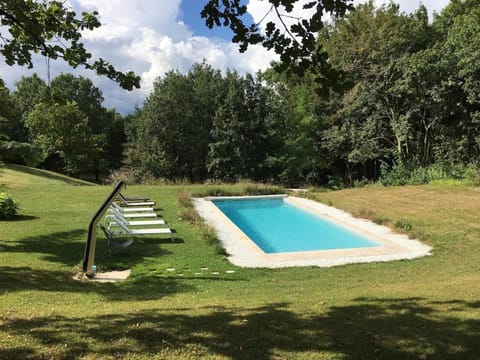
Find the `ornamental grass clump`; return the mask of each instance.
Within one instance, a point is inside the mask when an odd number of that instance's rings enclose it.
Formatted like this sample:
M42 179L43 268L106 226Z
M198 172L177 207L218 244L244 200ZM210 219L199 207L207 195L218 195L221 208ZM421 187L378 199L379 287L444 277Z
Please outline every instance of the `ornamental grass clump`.
M14 218L16 216L19 209L19 205L6 193L4 192L0 192L0 220L6 220Z

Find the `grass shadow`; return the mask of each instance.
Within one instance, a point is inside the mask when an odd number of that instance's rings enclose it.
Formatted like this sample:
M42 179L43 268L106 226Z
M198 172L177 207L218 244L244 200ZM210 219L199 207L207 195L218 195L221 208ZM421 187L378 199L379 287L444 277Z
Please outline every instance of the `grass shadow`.
M41 358L47 354L56 358L75 358L89 355L101 358L113 354L117 357L139 358L156 357L203 358L256 359L289 358L394 359L477 359L480 340L478 333L480 319L462 319L443 312L442 307L446 304L430 303L423 298L380 300L376 299L359 299L347 306L332 307L321 313L308 316L291 311L286 303L277 303L251 309L217 307L208 307L198 314L192 314L192 309L154 310L86 317L79 319L73 319L62 316L4 320L0 328L10 338L29 336L42 345L34 349L22 347L17 349L26 357ZM465 311L478 305L458 300L455 304ZM8 358L16 353L12 349L0 350L0 358ZM52 344L69 344L57 348Z
M85 248L87 233L87 229L75 229L70 231L57 232L50 234L30 237L11 242L0 242L0 251L4 252L21 253L34 253L43 254L43 260L64 264L72 267L79 264L83 256ZM159 247L160 244L172 243L171 238L145 237L135 237L135 243L132 247L135 263L141 261L144 256L161 256L168 253ZM96 259L106 258L107 250L107 243L105 237L98 231L96 246ZM175 242L180 243L184 241L175 237ZM135 251L135 246L142 248ZM126 254L126 251L118 254Z
M9 221L16 222L27 221L39 219L40 218L36 216L26 215L17 215L11 219L7 220Z
M43 254L43 259L48 261L60 263L70 266L73 266L79 263L85 248L85 242L78 241L80 237L86 239L87 233L86 229L76 229L69 231L58 232L50 234L30 237L10 242L0 243L0 251L4 252L21 253L34 253Z
M163 297L168 296L182 292L194 291L192 286L172 278L164 277L144 277L117 283L98 283L90 281L82 281L74 280L72 273L61 271L39 270L28 267L16 267L0 266L0 294L18 291L43 291L50 292L79 293L95 295L99 295L109 301L122 301L157 300ZM0 354L0 359L4 358Z
M63 292L92 292L103 296L108 299L121 301L134 300L157 299L167 295L190 290L190 286L171 278L152 276L145 276L117 284L100 284L89 282L79 282L72 279L74 270L78 269L85 250L85 241L78 241L82 238L86 240L87 232L83 229L76 229L68 232L60 232L22 239L11 243L7 242L0 243L0 252L36 254L41 254L43 260L62 264L67 267L67 271L32 268L27 265L16 267L0 266L0 294L13 291L33 290ZM171 253L159 245L172 242L170 238L146 238L138 241L132 247L131 253L121 252L105 258L107 251L106 240L101 236L97 236L96 263L100 271L122 270L134 267L138 264L145 262L145 257L161 257Z

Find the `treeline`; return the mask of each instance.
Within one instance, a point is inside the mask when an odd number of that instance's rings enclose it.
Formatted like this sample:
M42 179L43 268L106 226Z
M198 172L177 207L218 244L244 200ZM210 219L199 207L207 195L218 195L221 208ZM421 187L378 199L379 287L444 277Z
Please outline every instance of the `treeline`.
M454 0L429 22L427 9L422 6L412 14L402 14L394 3L376 8L372 2L358 6L356 10L325 28L317 37L329 55L329 62L337 76L327 82L335 86L321 87L326 81L313 72L301 76L276 72L273 68L255 76L228 71L224 74L203 63L195 64L188 73L169 72L155 82L154 89L141 108L124 118L101 107L101 93L90 84L83 87L91 90L80 95L74 83L89 83L87 79L61 75L62 81L55 79L44 96L40 79L27 78L21 81L38 83L31 94L18 83L16 91L1 99L10 99L18 105L7 107L0 103L0 115L7 119L2 132L19 143L29 143L43 149L43 163L82 173L87 170L105 174L121 165L127 174L134 174L137 179L156 178L197 182L208 180L233 181L244 179L282 183L286 185L318 184L340 186L379 180L385 184L419 183L442 177L479 177L480 129L480 2ZM59 142L60 130L72 135L72 143ZM17 109L17 115L7 114L10 108Z
M230 181L245 179L260 181L275 179L278 173L277 164L270 159L277 157L283 144L284 132L284 109L271 88L261 84L260 80L249 75L241 76L235 72L228 71L225 76L205 64L195 64L187 74L183 75L177 72L169 72L155 83L153 92L146 100L143 108L131 117L127 127L126 163L145 174L168 179L183 179L194 182L215 179Z
M123 118L113 110L108 110L102 106L103 99L101 91L88 79L67 74L60 75L52 80L49 86L35 74L29 77L24 77L16 84L16 91L10 92L0 79L0 161L38 166L72 175L98 180L113 169L120 167L122 162L123 144L125 140Z
M429 23L427 9L422 6L413 14L400 13L398 5L392 4L376 8L372 2L360 6L345 18L337 20L318 36L329 56L329 63L337 72L336 87L321 88L322 81L313 74L305 74L301 77L268 71L255 78L230 72L223 76L204 64L195 65L187 75L171 72L156 82L153 92L133 117L127 133L129 139L127 161L142 173L169 179L185 178L194 182L208 179L229 180L248 179L279 182L290 185L307 183L339 185L380 179L384 183L398 183L411 181L424 182L436 177L463 177L478 173L480 147L480 3L473 1L453 1Z

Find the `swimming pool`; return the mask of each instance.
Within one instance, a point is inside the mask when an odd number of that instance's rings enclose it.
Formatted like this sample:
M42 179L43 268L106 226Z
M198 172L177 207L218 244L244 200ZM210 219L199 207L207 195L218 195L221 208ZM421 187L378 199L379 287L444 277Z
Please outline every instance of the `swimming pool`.
M224 248L228 259L232 264L243 267L265 267L272 268L296 266L312 266L327 267L346 264L409 259L430 255L430 247L403 234L394 233L390 228L375 224L368 220L355 218L349 214L338 209L307 199L291 196L275 196L225 197L219 197L197 198L193 200L195 208L204 221L214 229L221 244ZM234 217L230 218L214 203L223 204L229 207L248 208L248 200L264 200L278 199L272 203L266 202L253 215L262 224L271 221L270 227L278 230L284 228L287 221L282 218L272 218L267 208L283 203L288 204L300 209L317 219L326 220L345 231L352 232L360 237L362 242L353 245L344 243L344 248L324 246L323 248L317 245L313 247L303 246L299 249L298 244L294 244L293 248L276 248L276 244L269 248L262 249L261 241L254 240L256 229L245 230L241 228L241 224L236 224ZM285 227L294 230L295 236L295 242L303 241L304 234L299 230L310 225L299 225L295 221ZM287 215L288 223L293 219L291 215ZM317 230L312 233L328 232L324 230ZM261 215L263 210L267 210L267 215ZM361 243L366 239L367 243ZM284 230L279 231L283 234Z
M290 203L285 202L283 198L251 198L249 199L223 200L213 200L214 204L243 232L258 246L266 253L276 253L321 250L357 248L379 246L379 243L325 219L319 217Z

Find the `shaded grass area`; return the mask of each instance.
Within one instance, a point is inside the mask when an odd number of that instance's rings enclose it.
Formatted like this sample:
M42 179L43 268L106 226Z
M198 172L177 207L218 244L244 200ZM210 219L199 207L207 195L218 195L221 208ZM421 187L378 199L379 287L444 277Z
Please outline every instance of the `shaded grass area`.
M357 298L348 306L335 306L322 313L301 315L290 310L288 303L276 303L254 308L201 307L193 314L184 308L170 311L160 309L144 310L121 314L111 314L95 316L86 315L80 319L58 315L53 317L40 317L4 322L3 327L10 330L10 334L21 336L28 333L33 343L29 346L16 345L0 351L0 358L24 358L50 356L67 359L80 357L93 353L100 358L136 357L155 354L161 358L193 358L263 359L300 357L307 358L340 358L351 359L364 358L397 359L438 358L444 359L475 358L478 354L478 320L459 320L453 316L447 317L437 309L442 307L452 309L457 312L478 310L480 304L453 300L443 303L429 302L421 298L399 298L375 299ZM425 328L434 330L426 333Z
M80 268L90 218L112 188L99 186L73 186L31 173L6 170L1 179L22 206L23 220L0 222L0 359L68 359L75 358L98 359L392 359L477 359L480 346L480 283L480 233L478 223L480 193L477 188L458 186L428 186L393 188L370 188L310 194L326 203L384 222L421 239L433 246L433 256L409 261L352 265L330 268L241 269L231 265L226 258L217 254L215 244L207 240L194 224L179 220L180 204L187 193L218 193L216 186L128 186L126 195L147 195L157 202L157 211L175 231L175 244L167 237L137 238L130 250L107 258L105 240L99 232L95 265L101 270L132 268L132 275L125 283L107 284L73 281L72 277ZM244 185L224 186L232 193L239 192Z

